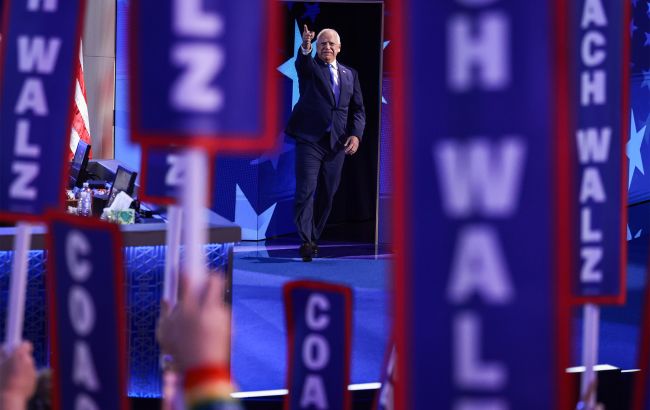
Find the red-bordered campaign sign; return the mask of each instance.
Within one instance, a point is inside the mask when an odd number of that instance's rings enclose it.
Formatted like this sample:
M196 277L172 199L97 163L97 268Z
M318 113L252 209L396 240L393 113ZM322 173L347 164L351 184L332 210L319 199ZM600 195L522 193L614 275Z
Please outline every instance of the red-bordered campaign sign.
M393 229L396 254L396 326L398 361L396 388L396 409L570 409L573 386L565 371L570 359L569 288L572 249L569 175L569 53L564 43L568 37L568 3L564 0L541 2L394 0L387 5L391 50L387 50L393 81L392 114L395 145ZM427 38L426 52L421 51L422 38Z
M68 167L67 157L72 115L72 107L75 83L74 76L77 65L79 45L85 8L85 0L48 1L24 1L6 0L4 4L2 34L0 49L1 72L0 77L0 219L11 220L41 220L48 209L63 208Z
M626 299L627 213L627 195L628 179L626 151L629 126L629 87L621 85L629 84L629 31L630 7L628 3L599 0L575 0L570 2L572 76L573 126L574 131L571 140L573 183L574 238L579 247L574 257L572 275L572 293L576 303L613 304L624 304Z
M352 293L349 287L313 281L296 281L285 284L283 290L287 323L288 353L287 386L289 393L285 399L284 410L308 408L351 409L350 394L348 390L350 367L352 316Z
M143 145L157 145L198 146L210 151L258 152L273 148L277 142L278 106L277 102L279 77L276 68L280 63L280 56L273 44L280 36L280 2L269 0L255 0L246 2L209 0L194 2L179 0L141 0L130 4L130 75L131 139Z
M183 184L186 179L183 150L177 147L157 146L144 146L141 150L141 170L139 196L141 200L148 202L164 205L171 205L179 203ZM214 172L214 161L210 158L208 162L210 168L207 173L207 179L213 178ZM209 202L212 197L212 193L213 185L212 181L208 180L205 185L209 191L206 195Z
M86 218L51 212L48 216L48 263L47 276L49 325L53 374L53 409L89 408L104 409L128 409L126 390L126 314L124 292L123 252L121 235L117 225Z

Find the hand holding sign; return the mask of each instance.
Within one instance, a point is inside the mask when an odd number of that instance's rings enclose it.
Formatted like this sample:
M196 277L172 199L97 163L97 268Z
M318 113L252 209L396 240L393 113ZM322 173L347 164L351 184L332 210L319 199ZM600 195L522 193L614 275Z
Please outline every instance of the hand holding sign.
M213 366L226 366L229 360L229 346L230 334L229 330L230 312L223 302L224 286L224 280L215 274L211 274L202 293L198 298L194 296L185 275L181 277L181 289L178 303L173 310L163 300L157 330L157 337L163 351L173 356L175 365L180 372L184 372L189 369L208 365Z
M28 342L22 342L11 354L7 354L0 348L0 408L5 409L17 409L26 408L26 404L29 397L35 392L37 375L32 354L32 345Z
M305 23L302 38L302 48L306 50L311 50L311 43L315 36L315 33L309 30L306 24Z

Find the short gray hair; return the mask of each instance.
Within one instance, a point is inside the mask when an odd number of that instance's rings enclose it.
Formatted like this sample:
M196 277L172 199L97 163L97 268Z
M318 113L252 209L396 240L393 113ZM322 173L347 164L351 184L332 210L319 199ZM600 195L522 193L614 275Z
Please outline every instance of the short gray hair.
M330 31L334 33L336 39L338 44L340 45L341 44L341 40L339 35L337 31L333 29L329 28L324 28L326 29L322 29L318 34L316 38L318 43L323 33Z

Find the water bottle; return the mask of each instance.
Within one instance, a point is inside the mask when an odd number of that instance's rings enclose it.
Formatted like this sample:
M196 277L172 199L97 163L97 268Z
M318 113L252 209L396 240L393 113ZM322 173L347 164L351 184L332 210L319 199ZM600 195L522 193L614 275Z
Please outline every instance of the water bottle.
M93 195L88 183L85 182L79 196L78 214L82 216L92 216L92 199Z

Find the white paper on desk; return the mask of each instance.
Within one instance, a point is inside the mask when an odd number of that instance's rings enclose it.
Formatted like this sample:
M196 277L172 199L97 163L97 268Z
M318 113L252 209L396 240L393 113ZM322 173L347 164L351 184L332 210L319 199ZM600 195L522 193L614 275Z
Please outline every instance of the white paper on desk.
M120 211L129 209L130 206L133 200L129 195L122 191L120 191L116 196L108 210Z

